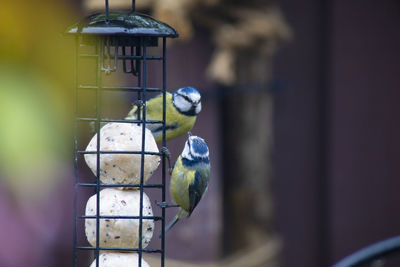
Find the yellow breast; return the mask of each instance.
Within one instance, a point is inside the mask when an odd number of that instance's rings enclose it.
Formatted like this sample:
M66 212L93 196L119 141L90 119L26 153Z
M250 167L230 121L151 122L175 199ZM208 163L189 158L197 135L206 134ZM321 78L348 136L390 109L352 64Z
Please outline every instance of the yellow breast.
M172 197L176 204L177 204L183 209L188 212L190 208L189 191L189 186L195 178L195 170L187 169L182 163L181 155L179 156L175 164L174 169L171 176L170 187L170 192Z

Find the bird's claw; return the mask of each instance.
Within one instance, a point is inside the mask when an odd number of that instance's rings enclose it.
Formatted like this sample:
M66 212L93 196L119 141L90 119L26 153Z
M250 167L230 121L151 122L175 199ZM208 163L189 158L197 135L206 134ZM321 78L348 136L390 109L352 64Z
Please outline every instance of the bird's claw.
M169 159L171 155L171 154L168 149L167 147L162 147L161 152L162 150L162 153L168 157Z
M139 106L137 107L143 106L144 102L141 100L137 100L133 102L132 105L135 106Z
M156 205L157 205L162 208L168 208L175 207L179 207L179 205L175 204L170 204L166 202L159 202L155 201Z
M168 171L171 176L172 172L172 169L170 161L171 155L171 154L168 149L167 147L162 147L161 152L162 150L162 153L166 156L168 160L168 164L169 166Z

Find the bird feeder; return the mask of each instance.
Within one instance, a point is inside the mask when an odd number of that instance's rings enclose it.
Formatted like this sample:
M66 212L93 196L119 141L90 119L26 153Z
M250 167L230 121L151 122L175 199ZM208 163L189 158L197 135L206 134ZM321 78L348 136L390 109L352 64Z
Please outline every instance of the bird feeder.
M161 257L160 265L164 267L165 248L164 231L165 225L166 191L165 187L166 169L166 156L164 152L153 152L145 151L146 135L146 124L160 124L163 128L163 137L162 146L165 147L166 78L166 38L175 38L179 35L172 27L149 16L135 12L135 0L132 1L132 9L128 12L109 12L108 0L105 0L105 13L94 14L67 28L64 34L75 37L75 84L74 88L75 96L74 159L75 176L74 219L74 243L73 266L78 266L78 251L85 250L93 250L96 263L92 263L97 267L102 265L99 261L107 257L101 253L105 251L137 253L138 266L142 266L142 259L143 253L159 253ZM104 184L99 178L101 174L100 162L101 156L107 154L135 154L141 156L140 182L136 184ZM105 123L134 123L142 128L141 140L141 149L134 151L102 151L101 146L100 130ZM139 220L139 240L137 248L123 248L102 246L99 240L100 234L100 220L106 219L134 219ZM138 216L105 216L100 214L100 191L105 188L135 188L140 194L140 210ZM133 92L137 93L136 105L140 106L142 111L137 120L132 121L111 119L107 119L102 116L102 103L108 99L103 99L105 91L122 92ZM160 249L145 249L142 244L143 234L142 225L144 219L150 219L161 222L161 236ZM161 184L146 184L144 180L144 161L145 155L155 155L161 156L162 180ZM161 189L161 216L145 216L143 205L145 200L144 189L149 187ZM145 103L149 92L160 92L163 96L163 119L159 121L146 120L146 108ZM79 148L79 123L83 121L94 125L97 141L95 145L95 151L89 151ZM96 206L94 215L85 215L79 214L78 199L79 189L92 187L96 193L95 202ZM78 221L89 218L95 222L96 236L96 241L94 245L90 246L78 244ZM92 182L82 182L79 172L82 156L88 154L95 155L97 164ZM94 116L82 116L78 109L81 91L91 91L95 94ZM88 58L94 60L93 71L95 78L92 84L82 82L82 61ZM104 83L104 77L111 76L119 73L126 76L127 80L133 81L129 86L123 86ZM148 65L151 60L157 62L162 70L162 75L151 75ZM148 82L154 79L160 80L160 87L149 87ZM152 55L153 47L158 49L158 55Z

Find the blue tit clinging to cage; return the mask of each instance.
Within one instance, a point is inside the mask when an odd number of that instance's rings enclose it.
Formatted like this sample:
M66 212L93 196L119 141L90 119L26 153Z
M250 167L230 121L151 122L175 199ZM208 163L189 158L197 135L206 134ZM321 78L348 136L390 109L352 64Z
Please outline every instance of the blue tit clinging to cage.
M209 180L211 167L209 157L209 150L204 140L200 137L194 136L189 133L189 137L181 154L176 161L172 171L170 183L170 193L172 198L179 206L179 210L177 214L174 218L168 225L165 230L166 233L171 227L175 225L178 220L184 217L189 217L201 199L207 189Z
M183 87L172 93L166 93L166 140L170 140L185 134L192 129L197 117L201 110L201 95L194 87ZM157 96L146 101L146 120L162 120L163 100L162 94ZM162 124L147 124L146 127L152 132L157 144L162 141ZM125 119L128 120L133 120L138 119L138 108L135 104Z

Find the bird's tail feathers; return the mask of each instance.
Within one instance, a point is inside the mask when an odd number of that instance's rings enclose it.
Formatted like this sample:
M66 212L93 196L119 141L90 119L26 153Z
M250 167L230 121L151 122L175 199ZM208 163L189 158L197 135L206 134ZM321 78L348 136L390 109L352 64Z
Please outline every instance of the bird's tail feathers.
M165 234L177 223L180 219L177 214L172 221L165 227Z
M178 222L181 218L189 216L188 215L188 213L184 210L180 208L177 214L173 219L165 228L165 234ZM160 237L161 239L161 234Z

